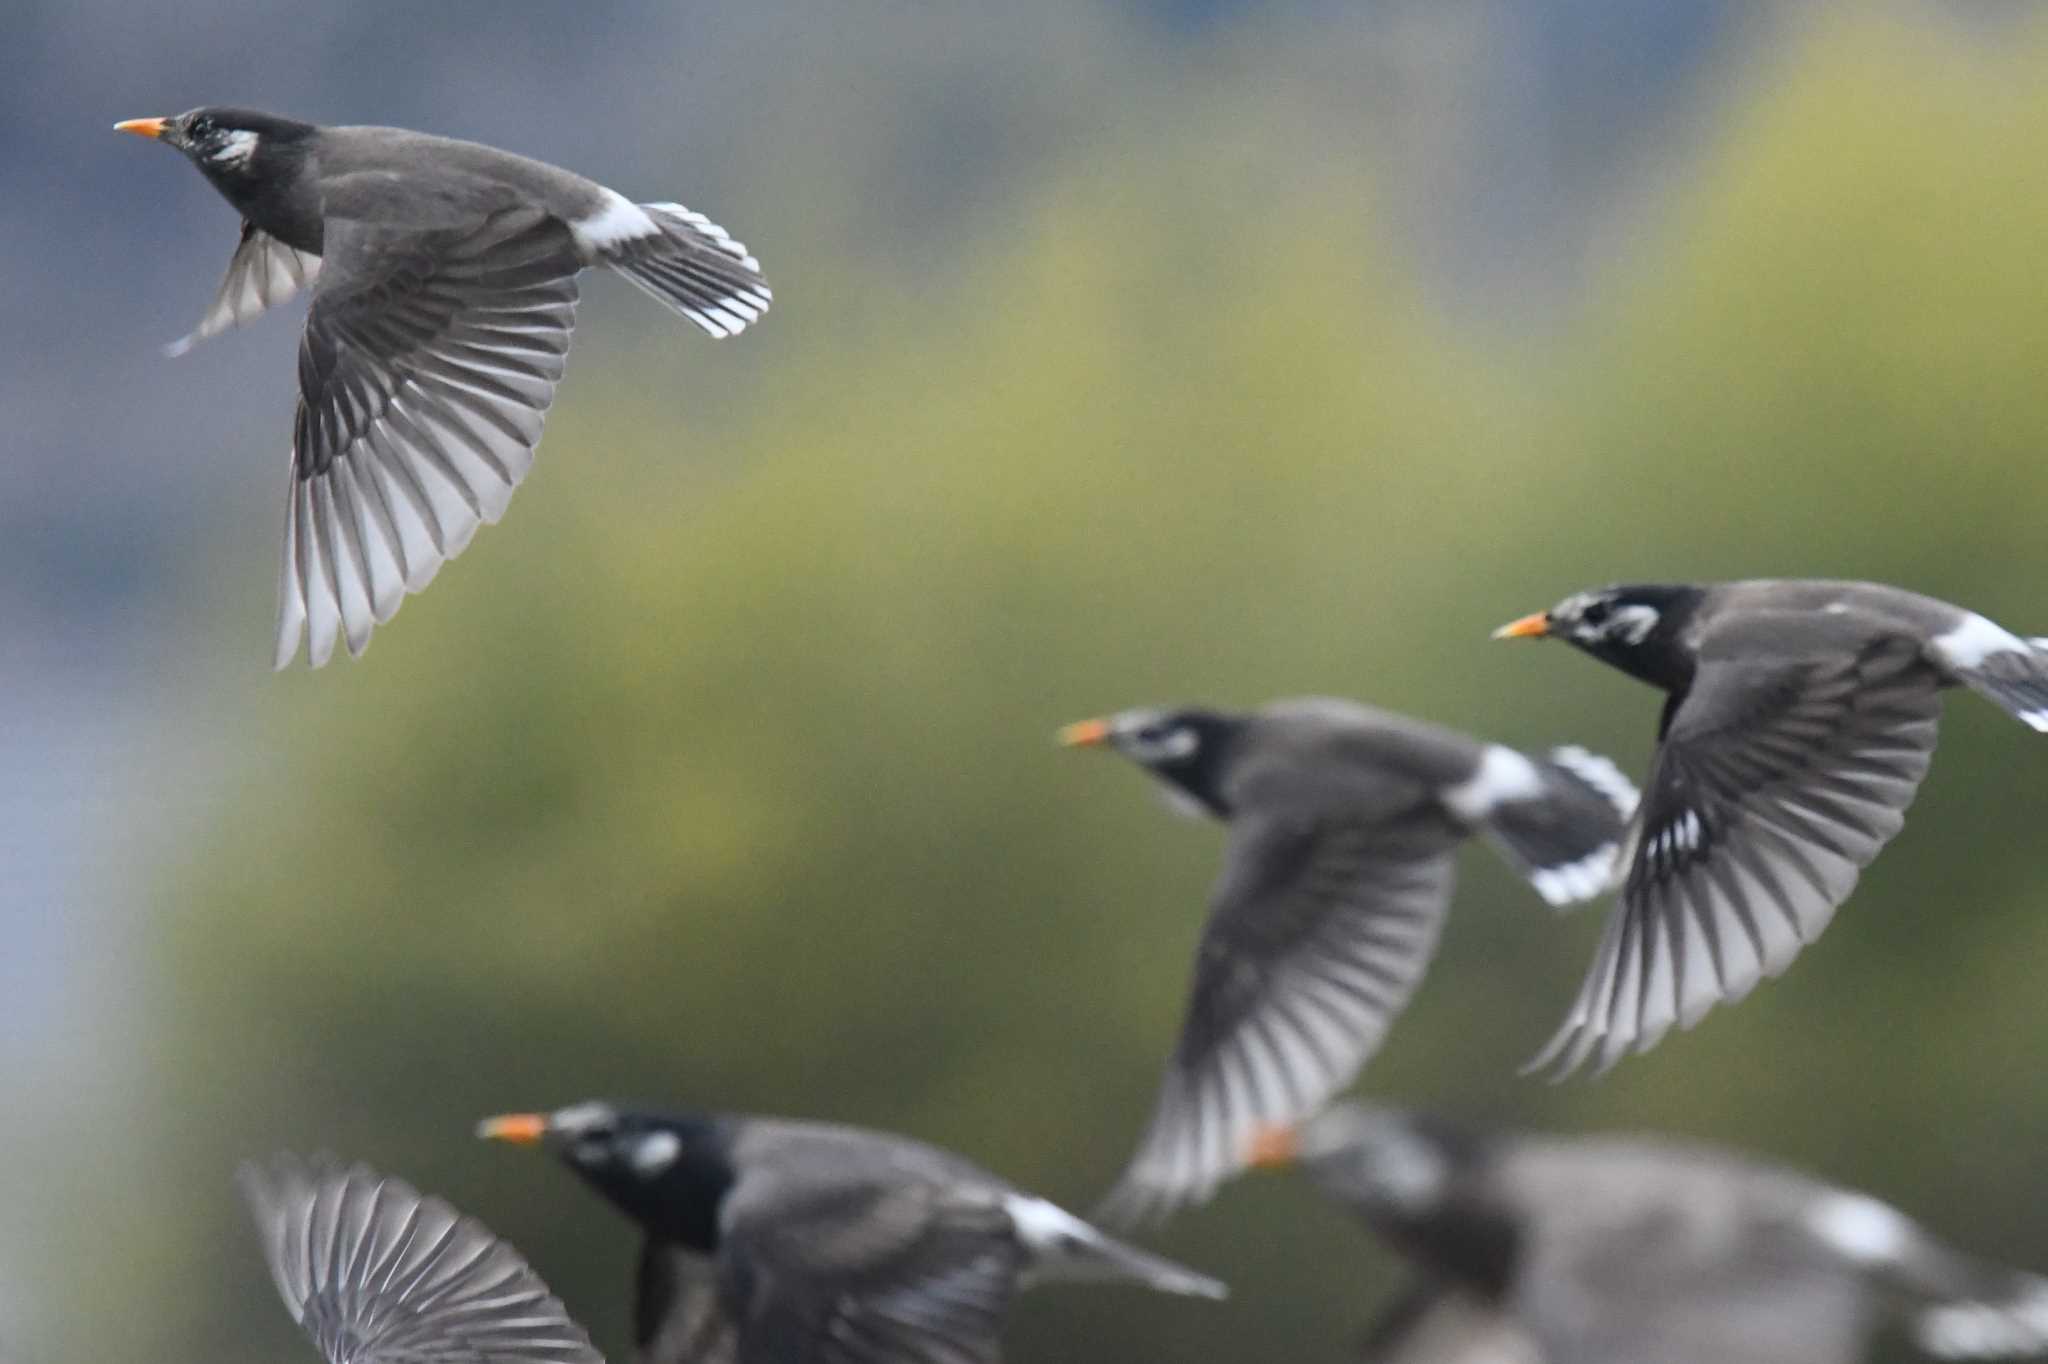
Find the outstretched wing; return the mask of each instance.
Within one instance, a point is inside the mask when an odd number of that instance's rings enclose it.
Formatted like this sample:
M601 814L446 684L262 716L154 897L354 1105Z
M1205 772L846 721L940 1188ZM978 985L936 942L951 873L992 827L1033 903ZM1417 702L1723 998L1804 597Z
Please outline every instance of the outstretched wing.
M495 213L474 229L395 233L332 218L327 225L327 254L302 341L277 640L276 666L289 664L306 629L312 665L326 663L338 635L358 654L372 631L464 547L480 524L497 521L529 468L568 350L581 263L568 228L534 208L514 207Z
M321 266L321 257L285 245L245 220L238 245L212 305L192 332L165 347L166 355L182 356L199 343L235 325L249 321L270 307L281 305L313 282Z
M1763 978L1783 972L1803 945L1814 941L1880 848L1896 833L1927 769L1937 735L1939 679L1910 638L1883 637L1790 659L1703 658L1690 690L1672 706L1634 829L1628 879L1567 1022L1530 1067L1567 1075L1597 1053L1601 1069L1654 1045L1674 1025L1688 1028L1716 1004L1739 1000Z
M759 1201L744 1181L732 1196L721 1246L727 1308L742 1324L741 1364L999 1364L1001 1322L1027 1257L1007 1211L994 1199L962 1198L942 1186L917 1182L827 1182L797 1193L782 1189Z
M737 1364L737 1334L719 1299L717 1265L711 1258L650 1237L644 1244L638 1266L634 1310L634 1332L637 1364Z
M512 1247L438 1199L423 1196L399 1180L379 1176L360 1165L348 1168L281 1155L264 1165L245 1164L237 1178L256 1222L271 1273L288 1310L333 1364L604 1364L585 1333Z
M1187 1014L1148 1129L1132 1162L1100 1210L1103 1218L1127 1225L1205 1198L1244 1163L1253 1131L1265 1124L1303 1119L1352 1080L1406 1004L1434 952L1451 895L1453 848L1462 831L1431 805L1393 822L1364 822L1327 812L1277 810L1237 815L1199 951Z

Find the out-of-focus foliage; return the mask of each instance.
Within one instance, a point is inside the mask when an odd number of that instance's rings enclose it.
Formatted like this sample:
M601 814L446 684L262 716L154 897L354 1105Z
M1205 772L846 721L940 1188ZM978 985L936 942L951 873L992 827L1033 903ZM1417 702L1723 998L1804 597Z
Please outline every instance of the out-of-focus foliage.
M1053 748L1057 722L1136 702L1347 693L1527 745L1577 739L1641 769L1658 700L1565 648L1489 644L1489 626L1611 578L1837 575L1901 582L2042 631L2048 473L2048 27L2017 27L1991 45L1943 29L1842 21L1797 34L1742 88L1578 322L1511 347L1444 323L1413 286L1361 157L1273 90L1273 66L1222 60L1208 80L1163 82L1141 126L1099 129L999 195L973 253L936 277L851 273L822 227L854 217L854 201L775 216L799 191L766 183L746 222L779 292L760 334L709 348L601 281L536 473L514 507L353 666L253 682L237 703L257 763L163 890L149 945L146 1127L77 1133L72 1219L50 1219L37 1295L108 1359L296 1359L227 1183L235 1159L282 1145L359 1155L449 1196L519 1244L615 1358L624 1358L631 1236L562 1169L468 1139L480 1114L595 1095L826 1116L919 1133L1082 1209L1111 1179L1150 1104L1220 837L1166 816L1124 765ZM1641 1124L1731 1141L1888 1194L1969 1246L2048 1269L2048 1090L2039 1083L2048 923L2038 816L2048 798L2048 748L1979 701L1958 697L1921 803L1829 935L1781 982L1597 1084L1554 1089L1513 1077L1570 999L1603 911L1558 920L1476 848L1437 967L1363 1087L1477 1117L1562 1127ZM1070 1289L1031 1296L1011 1336L1016 1360L1337 1360L1396 1277L1395 1265L1292 1182L1253 1178L1158 1239L1238 1290L1224 1307ZM246 598L222 603L221 636L250 654Z

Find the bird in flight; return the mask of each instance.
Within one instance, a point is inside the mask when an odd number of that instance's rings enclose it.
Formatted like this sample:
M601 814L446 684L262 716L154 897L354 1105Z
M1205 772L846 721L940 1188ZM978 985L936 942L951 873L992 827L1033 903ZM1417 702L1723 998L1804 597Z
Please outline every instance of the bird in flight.
M1229 835L1197 954L1185 1020L1140 1147L1102 1210L1111 1220L1128 1225L1205 1198L1241 1165L1244 1142L1255 1125L1307 1117L1353 1080L1377 1049L1427 969L1451 905L1456 848L1479 833L1555 908L1582 902L1607 891L1636 790L1610 761L1573 745L1531 755L1414 718L1332 698L1277 701L1245 713L1196 708L1142 709L1067 726L1059 735L1065 745L1108 748L1140 765L1179 805L1225 822Z
M716 338L730 337L764 316L773 297L752 254L714 223L677 203L638 203L577 173L487 146L395 128L314 125L244 109L203 107L173 117L127 120L116 127L181 151L242 216L241 238L215 300L193 332L168 348L174 355L309 288L312 295L300 348L274 666L288 666L304 638L311 665L327 663L339 638L352 654L487 523L496 523L530 467L568 350L581 269L605 264Z
M1976 612L1894 587L1847 581L1763 580L1712 584L1627 585L1582 592L1496 630L1496 638L1558 638L1666 693L1656 751L1626 849L1625 885L1566 1023L1529 1067L1567 1075L1597 1055L1600 1070L1653 1046L1673 1027L1690 1028L1716 1004L1738 1002L1763 978L1777 976L1819 935L1881 848L1897 833L1933 757L1942 689L1966 685L2036 731L2048 731L2048 641L2017 636Z

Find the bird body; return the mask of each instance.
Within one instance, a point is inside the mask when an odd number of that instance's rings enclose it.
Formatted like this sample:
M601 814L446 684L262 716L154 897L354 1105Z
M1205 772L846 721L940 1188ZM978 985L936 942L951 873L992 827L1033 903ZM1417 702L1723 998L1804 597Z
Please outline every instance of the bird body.
M1562 907L1606 889L1635 790L1609 761L1573 747L1533 756L1420 720L1342 700L1307 697L1237 713L1195 708L1132 711L1067 727L1066 743L1115 748L1197 808L1227 822L1231 835L1197 954L1187 1015L1148 1130L1106 1208L1108 1217L1130 1222L1206 1196L1241 1164L1242 1144L1253 1126L1311 1113L1358 1074L1406 1003L1432 957L1450 901L1455 847L1469 835L1482 833L1548 902Z
M1901 1212L1867 1195L1704 1145L1647 1136L1564 1137L1477 1132L1422 1114L1342 1103L1292 1133L1263 1134L1256 1143L1262 1163L1299 1159L1318 1186L1424 1271L1424 1281L1377 1330L1370 1358L1382 1364L1492 1364L1513 1359L1539 1364L1841 1364L1862 1358L1873 1335L1888 1319L1906 1323L1929 1352L1943 1358L2005 1358L2048 1352L2048 1279L1975 1261L1938 1241Z
M283 668L305 640L312 664L325 663L339 638L352 653L484 525L499 519L528 470L565 363L582 268L603 263L715 337L732 336L764 314L772 298L753 257L714 223L676 203L639 204L574 172L480 144L388 127L312 125L247 110L202 108L174 117L117 124L183 151L244 218L241 239L213 305L173 354L309 289L314 291L301 346L275 662Z
M1585 983L1563 1027L1531 1065L1566 1073L1595 1058L1603 1069L1778 974L1821 932L1881 847L1897 832L1930 762L1937 735L1940 691L1956 684L1975 690L2036 730L2048 729L2048 649L1959 606L1897 588L1857 582L1760 580L1722 584L1625 586L1580 593L1496 632L1511 637L1555 636L1667 693L1657 750L1628 842L1626 880Z
M1220 1298L1225 1290L1214 1280L1117 1241L1055 1205L1022 1191L957 1155L905 1138L844 1126L735 1115L651 1115L588 1102L547 1114L524 1114L489 1120L479 1130L488 1137L547 1146L646 1232L636 1320L643 1364L692 1364L713 1359L750 1364L879 1364L882 1360L940 1364L990 1364L999 1359L1000 1322L1017 1287L1040 1280L1123 1281L1173 1293Z

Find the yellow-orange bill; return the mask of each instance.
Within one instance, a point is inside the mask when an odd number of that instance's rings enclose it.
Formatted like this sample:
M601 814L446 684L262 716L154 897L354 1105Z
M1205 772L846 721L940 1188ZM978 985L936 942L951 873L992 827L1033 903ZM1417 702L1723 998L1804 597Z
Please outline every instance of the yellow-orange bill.
M477 1126L477 1134L480 1138L526 1145L539 1143L545 1135L548 1125L546 1115L533 1113L502 1115L485 1119Z
M162 136L167 120L163 118L147 118L123 121L113 125L115 130L147 137L154 139Z
M1111 736L1111 725L1106 719L1096 718L1065 725L1057 733L1058 743L1066 747L1098 746L1107 742Z
M1548 612L1536 612L1513 621L1496 629L1492 634L1493 639L1536 638L1545 636L1549 633L1550 623Z
M1299 1158L1300 1148L1298 1129L1281 1123L1262 1127L1254 1131L1250 1138L1245 1155L1246 1163L1253 1168L1277 1168L1293 1164Z

